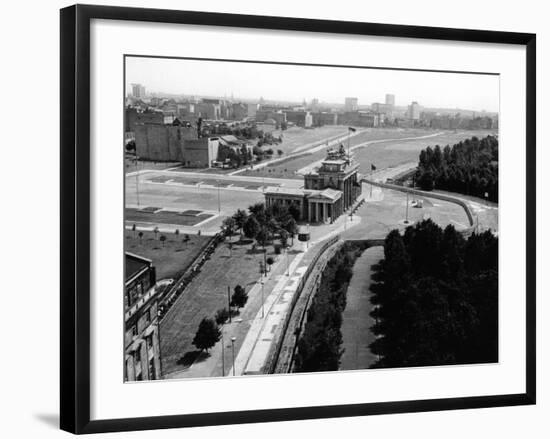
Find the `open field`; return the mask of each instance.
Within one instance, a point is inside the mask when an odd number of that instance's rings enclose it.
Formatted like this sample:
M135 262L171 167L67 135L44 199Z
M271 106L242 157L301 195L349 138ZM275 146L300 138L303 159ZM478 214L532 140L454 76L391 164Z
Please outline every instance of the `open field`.
M174 176L172 172L159 175L146 176L144 180L154 183L167 183L167 182L187 185L202 186L208 186L224 188L232 187L235 188L242 188L250 190L258 190L263 186L261 182L257 182L244 179L233 179L196 177L185 175L178 175ZM268 186L280 186L280 183L269 182Z
M231 287L231 293L237 284L242 285L248 292L259 279L259 262L263 260L263 254L259 250L255 253L251 249L251 244L234 244L231 258L230 252L226 244L221 244L202 267L200 272L187 287L161 322L160 329L163 375L170 374L185 368L183 357L196 349L191 343L200 322L205 317L214 317L216 310L227 306L227 287ZM268 246L268 255L272 255L273 247Z
M344 353L341 358L339 370L349 370L368 369L376 360L376 356L372 354L368 346L374 341L375 337L369 329L376 321L369 315L373 306L370 301L371 293L369 289L371 283L372 265L378 263L383 257L383 246L367 248L356 261L353 267L353 274L346 295L346 306L342 316L342 331Z
M138 223L140 222L179 225L186 226L193 226L213 217L213 214L203 213L196 215L185 215L180 212L172 211L162 211L154 213L145 212L141 210L131 208L127 208L125 211L125 220L127 223L134 222Z
M396 141L386 143L376 144L355 150L355 158L361 165L362 172L368 172L371 162L380 169L389 167L412 161L417 162L421 150L429 146L434 147L436 144L442 147L455 144L462 140L475 136L482 137L492 133L492 131L470 131L448 132L431 138L405 141L400 142Z
M183 243L184 235L164 234L167 238L163 245L159 238L162 234L158 234L155 240L155 233L145 231L140 243L138 232L133 232L127 229L125 232L125 250L139 255L152 260L157 272L157 279L176 278L189 266L209 241L211 238L194 235L189 235L189 242Z
M277 130L272 133L275 138L282 134L283 142L279 144L270 146L266 145L267 149L270 147L275 150L280 149L286 154L294 151L307 145L314 146L313 144L324 141L326 139L347 134L348 130L348 126L332 125L325 125L325 126L309 129L298 127L292 127L286 130Z
M420 151L428 146L453 144L475 135L479 137L493 133L490 131L460 131L456 133L449 131L437 136L414 140L390 140L355 149L355 158L360 165L360 171L364 173L368 172L372 163L380 169L412 161L417 161ZM248 170L239 175L260 176L276 178L299 178L297 171L315 162L322 160L325 156L325 150L317 152L274 164L258 169ZM369 141L379 141L383 139L394 139L424 136L437 133L437 131L416 129L370 129L351 138L349 146L353 147ZM347 147L346 141L343 145Z
M169 209L171 208L176 210L191 209L214 212L218 212L218 190L214 187L197 187L150 183L145 180L144 176L140 176L139 190L140 206L157 206ZM233 214L237 208L245 208L254 203L264 199L262 192L257 190L231 190L223 188L219 191L221 214ZM135 178L126 178L126 207L136 207L137 201Z

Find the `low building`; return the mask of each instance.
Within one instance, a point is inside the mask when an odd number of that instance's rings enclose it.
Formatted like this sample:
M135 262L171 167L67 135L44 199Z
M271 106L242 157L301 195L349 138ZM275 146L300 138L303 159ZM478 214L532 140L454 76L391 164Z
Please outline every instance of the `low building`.
M354 162L352 156L346 153L342 144L338 150L329 149L320 167L313 172L304 176L304 189L277 187L268 187L265 192L266 207L274 204L295 205L299 207L301 214L299 219L310 222L332 222L352 206L361 193L361 186L358 175L359 165Z
M273 119L267 119L266 121L260 122L256 124L256 128L264 132L264 134L269 134L278 129L278 127L277 122Z
M211 162L217 159L218 142L215 138L203 137L198 137L197 128L181 124L162 125L152 124L143 124L135 126L135 133L136 153L138 157L148 160L161 161L172 161L181 162L184 166L202 168L211 166Z
M158 320L158 302L157 291L155 286L156 278L155 268L150 260L134 254L127 252L125 256L125 279L124 312L125 331L124 338L124 350L125 358L124 381L136 381L155 380L161 378L161 365Z

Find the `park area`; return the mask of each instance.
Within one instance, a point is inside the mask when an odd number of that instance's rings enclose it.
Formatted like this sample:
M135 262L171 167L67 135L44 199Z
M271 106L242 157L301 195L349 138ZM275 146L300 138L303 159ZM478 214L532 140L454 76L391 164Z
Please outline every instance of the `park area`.
M125 230L125 251L127 251L152 260L156 270L157 280L165 279L169 278L174 279L178 278L190 265L206 246L211 237L181 234L177 235L173 234L148 232L149 231L137 231ZM160 236L165 236L166 240L164 242L160 240ZM143 234L140 239L139 233Z
M200 322L204 317L213 318L217 310L227 307L227 287L233 292L235 285L241 285L248 293L260 277L259 265L263 260L263 253L260 248L254 249L251 241L238 242L234 236L231 251L226 242L219 245L202 267L199 273L186 288L178 299L163 318L160 324L160 333L163 375L170 375L187 368L197 351L192 342ZM268 257L273 255L273 247L268 245Z

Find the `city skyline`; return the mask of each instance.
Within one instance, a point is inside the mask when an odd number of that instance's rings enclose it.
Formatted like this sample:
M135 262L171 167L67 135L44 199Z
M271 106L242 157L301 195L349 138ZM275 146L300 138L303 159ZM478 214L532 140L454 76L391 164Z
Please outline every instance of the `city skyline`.
M176 95L223 96L246 100L259 100L261 96L268 101L299 102L317 99L322 103L343 105L346 97L357 97L361 107L377 102L384 102L386 93L395 95L395 106L405 107L415 100L423 107L495 112L499 112L499 75L473 74L363 68L311 66L279 64L161 58L126 57L126 90L131 91L131 84L138 83L144 85L148 93Z

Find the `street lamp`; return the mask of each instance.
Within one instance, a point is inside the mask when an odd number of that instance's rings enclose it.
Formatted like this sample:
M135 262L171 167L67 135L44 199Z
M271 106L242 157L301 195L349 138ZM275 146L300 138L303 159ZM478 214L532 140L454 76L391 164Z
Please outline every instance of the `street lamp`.
M139 188L139 175L138 158L137 154L135 159L136 171L136 192L137 204L138 208L140 207Z
M220 184L218 179L217 183L217 187L218 203L218 213L222 212L221 211L221 207L220 192Z
M406 215L405 224L407 224L409 223L408 218L409 199L409 194L407 191L406 196Z
M260 278L261 289L261 293L262 309L262 320L264 317L264 283L263 279Z
M225 348L224 343L224 339L223 328L222 326L221 335L221 339L222 357L222 377L226 376L225 375L225 359L224 350Z
M233 376L235 376L235 355L234 344L236 340L236 337L232 337L231 339L232 347L232 356L233 372Z

